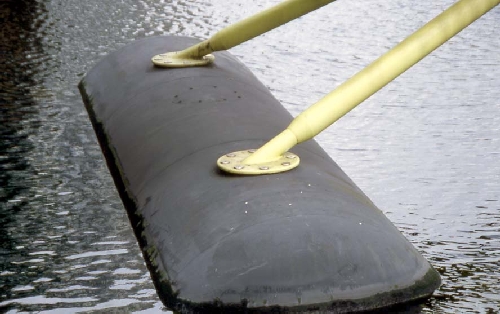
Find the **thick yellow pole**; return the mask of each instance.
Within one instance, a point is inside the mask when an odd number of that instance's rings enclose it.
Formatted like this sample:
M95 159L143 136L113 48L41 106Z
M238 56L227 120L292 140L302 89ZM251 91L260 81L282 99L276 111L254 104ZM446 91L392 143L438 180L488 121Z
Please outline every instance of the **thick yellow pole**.
M155 65L163 67L173 67L196 66L206 64L212 61L213 57L203 57L215 51L227 50L273 29L336 0L288 0L225 28L214 34L211 38L191 47L179 52L171 52L154 56L152 60Z
M500 0L461 0L452 6L354 76L295 118L291 123L288 128L241 162L243 165L264 163L279 159L288 150L295 145L312 138L343 116L355 107L419 61L467 26L500 3Z

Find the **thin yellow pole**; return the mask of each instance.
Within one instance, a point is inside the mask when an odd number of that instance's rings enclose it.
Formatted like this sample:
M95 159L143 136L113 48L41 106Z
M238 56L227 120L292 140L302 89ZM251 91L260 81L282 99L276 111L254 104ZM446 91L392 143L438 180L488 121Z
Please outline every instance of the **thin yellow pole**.
M387 84L477 19L500 3L500 0L460 0L396 46L313 105L298 116L292 121L288 128L274 138L241 162L244 164L257 164L279 159L284 153L297 144L312 138Z
M242 43L269 31L288 22L319 8L336 0L287 0L276 5L259 13L238 22L221 30L208 39L198 44L181 51L162 54L153 57L152 61L156 65L166 67L192 66L205 64L209 62L200 64L189 62L189 59L200 60L204 56L216 51L227 50ZM169 58L183 60L178 64Z

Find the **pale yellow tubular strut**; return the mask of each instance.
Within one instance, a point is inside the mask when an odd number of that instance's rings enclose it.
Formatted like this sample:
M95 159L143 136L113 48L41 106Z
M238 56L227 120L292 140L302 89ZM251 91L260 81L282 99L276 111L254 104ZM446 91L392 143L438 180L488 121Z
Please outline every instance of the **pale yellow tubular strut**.
M461 0L442 13L354 76L295 118L287 129L267 143L240 163L244 165L258 164L277 159L295 145L312 138L332 124L359 104L419 61L467 26L500 3L500 0Z
M156 65L162 67L176 67L199 66L207 64L213 61L213 57L210 53L223 50L227 50L242 43L269 31L277 27L297 18L332 2L336 0L287 0L277 5L236 23L221 30L215 34L209 39L182 51L165 53L157 55L152 58L152 62Z

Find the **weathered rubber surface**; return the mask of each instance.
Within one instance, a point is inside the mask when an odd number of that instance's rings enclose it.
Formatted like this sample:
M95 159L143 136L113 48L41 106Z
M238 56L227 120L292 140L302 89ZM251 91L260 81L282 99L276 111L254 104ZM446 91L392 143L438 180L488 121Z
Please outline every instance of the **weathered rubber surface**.
M90 71L80 84L81 93L101 146L143 252L159 295L168 308L181 312L267 312L327 311L336 313L374 309L428 297L440 284L440 276L380 211L313 140L291 149L302 158L299 167L287 173L263 176L238 177L221 173L214 164L219 156L230 152L258 147L285 128L292 117L248 69L227 52L216 54L215 64L204 68L156 69L149 60L155 54L182 49L198 41L190 38L170 37L152 37L135 42L108 56Z

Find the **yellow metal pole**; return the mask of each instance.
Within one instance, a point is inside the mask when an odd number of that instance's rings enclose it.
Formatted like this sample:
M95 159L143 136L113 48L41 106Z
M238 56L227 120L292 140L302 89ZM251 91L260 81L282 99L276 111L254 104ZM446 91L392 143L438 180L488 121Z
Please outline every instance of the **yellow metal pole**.
M335 90L297 116L285 130L252 154L240 161L240 166L265 164L280 159L292 146L312 138L387 84L477 19L500 3L500 0L460 0L396 46L361 71L345 82ZM223 170L239 174L238 169L227 169L220 166ZM264 171L260 173L269 173Z
M273 29L321 7L336 0L287 0L277 5L236 23L221 30L215 34L209 39L198 44L181 51L162 54L157 55L152 58L152 62L156 65L162 67L178 67L197 66L207 64L213 61L213 56L208 55L215 51L227 50Z

